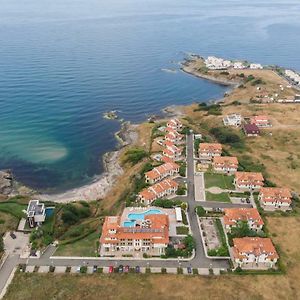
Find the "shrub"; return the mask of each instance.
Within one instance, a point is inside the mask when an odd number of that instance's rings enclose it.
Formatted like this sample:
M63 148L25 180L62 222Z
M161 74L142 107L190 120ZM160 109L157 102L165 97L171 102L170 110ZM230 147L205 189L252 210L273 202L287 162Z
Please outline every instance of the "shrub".
M87 273L87 266L81 266L80 269L80 273L83 273L81 274L86 273Z
M178 195L184 195L186 191L186 189L185 185L180 185L177 190L176 193Z
M201 206L197 206L196 208L196 212L199 217L202 217L206 215L206 213L205 209Z
M128 150L125 155L126 155L126 157L124 161L125 163L130 162L131 164L135 164L142 160L144 158L148 156L148 153L144 150L139 148L135 148L135 149Z
M179 168L179 175L183 177L187 176L186 175L186 163L182 163Z
M223 75L229 75L229 72L227 71L221 71L220 74Z
M206 112L210 115L221 115L222 113L222 108L220 104L214 104L208 105L205 103L201 103L197 106L199 107L193 111L208 111Z
M226 144L240 148L243 148L244 146L244 142L239 135L232 131L232 129L220 127L215 127L210 129L210 133L215 136L215 137L220 143L225 144Z
M252 75L251 75L247 76L247 78L245 80L246 83L255 79L256 78Z
M252 87L253 86L261 84L265 84L265 82L261 79L257 79L251 82Z

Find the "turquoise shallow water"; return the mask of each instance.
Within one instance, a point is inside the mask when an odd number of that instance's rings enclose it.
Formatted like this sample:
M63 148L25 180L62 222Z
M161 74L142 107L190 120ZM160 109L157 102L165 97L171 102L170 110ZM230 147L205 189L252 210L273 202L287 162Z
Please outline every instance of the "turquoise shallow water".
M103 120L102 115L107 110L118 109L122 118L136 122L144 120L149 114L156 113L169 104L182 104L220 98L226 88L179 72L177 62L183 59L186 52L220 55L235 59L243 58L267 64L278 64L300 70L299 46L300 18L300 5L298 1L254 1L250 3L240 0L223 1L219 0L208 1L150 0L97 1L91 0L36 1L1 0L0 16L0 168L11 168L18 179L35 188L53 191L64 190L87 182L103 170L101 159L102 154L117 147L114 134L119 128L119 122ZM161 69L176 69L178 72L166 72Z

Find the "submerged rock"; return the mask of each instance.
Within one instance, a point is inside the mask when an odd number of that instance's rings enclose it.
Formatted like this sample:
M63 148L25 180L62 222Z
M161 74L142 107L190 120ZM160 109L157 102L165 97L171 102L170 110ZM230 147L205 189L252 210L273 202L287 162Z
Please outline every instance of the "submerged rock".
M105 112L103 115L103 116L105 119L109 119L113 120L118 118L117 111L115 110L111 110L113 111Z

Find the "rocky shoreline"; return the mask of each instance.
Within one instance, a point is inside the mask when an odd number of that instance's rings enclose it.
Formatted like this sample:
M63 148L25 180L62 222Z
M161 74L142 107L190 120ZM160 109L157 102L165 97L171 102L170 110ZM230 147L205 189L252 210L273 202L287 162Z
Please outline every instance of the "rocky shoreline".
M237 87L241 82L227 80L223 79L219 79L213 76L207 75L204 74L199 72L192 67L190 66L191 60L185 60L183 64L182 62L181 70L186 73L194 76L200 78L205 79L218 84L226 86L232 86Z
M65 203L82 200L89 201L97 200L103 198L110 192L117 180L124 172L119 162L121 151L122 148L133 143L137 141L138 135L135 128L139 125L130 124L130 122L124 122L121 127L120 131L115 134L116 137L119 142L118 150L110 152L104 154L103 157L104 172L100 175L96 177L92 182L81 187L75 188L65 192L57 194L44 194L36 195L36 199L37 198L44 201L51 201L56 202Z

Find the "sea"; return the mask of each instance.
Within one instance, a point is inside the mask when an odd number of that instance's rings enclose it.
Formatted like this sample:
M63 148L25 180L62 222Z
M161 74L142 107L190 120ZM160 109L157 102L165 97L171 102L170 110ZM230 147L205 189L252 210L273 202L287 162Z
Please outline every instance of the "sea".
M118 146L114 135L120 128L120 121L103 119L103 112L117 110L119 117L127 121L142 122L153 114L160 114L162 109L170 105L179 105L220 99L228 88L205 80L195 78L180 71L180 62L192 52L203 56L214 55L232 59L241 59L264 64L275 64L300 71L300 2L296 0L209 0L108 0L0 0L0 169L11 169L17 180L35 189L52 193L65 190L88 183L103 172L102 155Z

